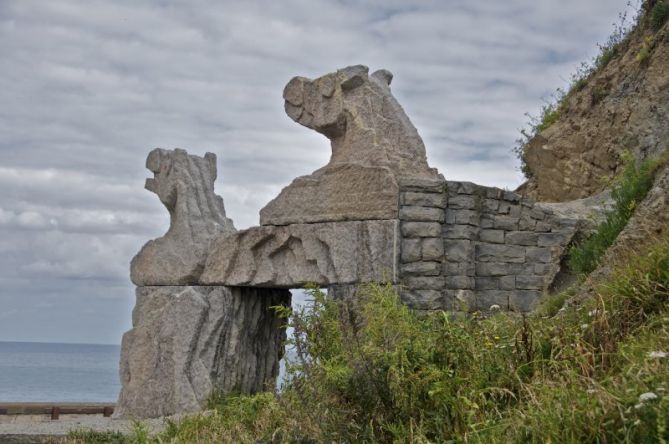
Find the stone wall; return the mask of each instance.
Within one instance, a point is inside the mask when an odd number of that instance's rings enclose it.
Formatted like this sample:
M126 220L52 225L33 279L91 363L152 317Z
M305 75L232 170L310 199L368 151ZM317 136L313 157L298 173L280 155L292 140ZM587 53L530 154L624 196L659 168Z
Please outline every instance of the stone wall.
M486 310L496 304L502 309L527 312L553 281L559 269L564 250L575 234L577 221L557 216L551 209L535 203L515 193L465 182L445 181L405 181L400 186L400 205L401 233L400 270L401 294L404 302L417 309Z

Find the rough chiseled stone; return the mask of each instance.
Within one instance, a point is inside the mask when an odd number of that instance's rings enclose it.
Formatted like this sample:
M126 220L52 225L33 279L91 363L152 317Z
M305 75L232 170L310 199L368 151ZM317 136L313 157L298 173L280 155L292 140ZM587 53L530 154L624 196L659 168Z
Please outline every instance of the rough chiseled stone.
M404 279L404 283L407 288L414 289L421 289L440 290L444 288L444 277L438 276L410 276Z
M441 193L412 192L404 192L402 194L401 201L402 205L411 205L428 207L445 208L446 204L446 195Z
M403 303L416 310L436 310L445 309L442 292L438 290L422 289L402 289L400 292L400 298Z
M274 387L284 349L285 323L272 307L280 305L290 305L291 294L286 290L254 289L190 286L138 287L136 305L133 311L133 328L123 335L120 370L122 388L115 411L115 417L132 418L149 418L189 412L197 412L204 408L212 390L228 393L254 393Z
M445 249L445 256L448 261L455 262L464 262L472 260L474 251L471 240L447 240L444 245Z
M471 195L457 195L448 199L448 204L449 208L458 209L473 209L477 208L478 204L478 200L475 196Z
M505 236L505 243L508 244L527 246L536 246L538 239L538 234L533 232L527 231L508 231Z
M424 237L436 237L441 235L442 229L442 225L438 222L403 222L401 225L401 231L403 236L407 238Z
M420 261L422 257L421 250L421 244L420 239L403 239L401 243L401 262L406 263Z
M555 232L540 234L538 237L538 246L540 247L555 246L566 245L573 235L573 230L571 233L567 232Z
M399 216L400 219L406 221L430 221L443 222L445 217L443 210L439 208L416 206L404 206L400 209Z
M547 263L552 260L552 254L550 248L540 247L528 247L526 250L526 260L529 262L538 262Z
M494 218L493 225L495 229L512 230L518 230L518 218L505 215L499 215Z
M395 281L397 276L397 259L399 255L399 220L372 220L313 224L296 224L285 226L266 226L254 227L213 241L200 281L206 285L252 286L260 287L289 288L301 287L309 283L321 285L358 283L374 281Z
M427 261L441 260L444 256L444 246L442 238L423 238L421 241L422 260Z
M520 289L533 290L540 290L544 288L546 283L544 276L520 275L516 276L515 283L516 288Z
M170 150L156 149L149 153L145 166L154 173L154 178L146 180L146 189L156 193L170 213L170 228L163 237L149 241L131 261L131 281L137 285L181 285L197 283L199 276L202 271L210 243L213 238L235 232L232 221L226 217L223 200L214 193L214 182L216 178L216 158L214 154L208 153L203 157L192 155L181 149Z
M481 230L480 235L480 241L487 243L493 243L504 244L505 234L504 230L498 230L484 229L486 230Z
M525 248L520 246L491 244L481 244L476 246L476 259L481 262L510 262L523 263L525 260Z
M476 288L476 282L474 277L468 276L446 276L446 284L447 288L452 289L472 289Z
M447 210L447 214L454 214L454 224L465 224L477 226L479 225L480 213L476 211L472 210Z
M441 275L442 264L440 262L430 261L425 261L423 262L415 262L404 264L400 267L402 275L406 275L408 276L413 275L432 276Z
M478 228L470 225L448 225L444 227L444 232L443 234L445 239L467 239L474 240L477 236L478 232ZM503 231L502 233L502 239L503 237Z
M496 277L488 277L483 276L475 278L475 290L493 290L499 288L499 279Z
M399 182L403 176L439 180L438 172L428 166L423 141L392 93L389 86L393 75L384 69L369 75L367 66L358 65L345 68L313 80L302 77L294 77L284 88L285 110L291 119L326 136L331 141L332 155L328 164L308 176L297 178L259 212L261 225L283 225L299 223L398 218Z

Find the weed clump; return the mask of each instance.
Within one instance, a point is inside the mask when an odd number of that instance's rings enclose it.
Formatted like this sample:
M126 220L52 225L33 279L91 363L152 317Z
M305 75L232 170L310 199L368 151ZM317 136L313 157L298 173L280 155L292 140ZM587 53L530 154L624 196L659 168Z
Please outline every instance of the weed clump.
M570 268L575 274L583 276L592 272L599 264L600 260L608 248L615 240L633 214L637 204L643 200L653 183L653 174L658 162L644 161L638 167L630 152L625 152L623 156L624 169L621 175L613 181L611 192L613 207L605 212L604 219L597 228L594 234L582 242L571 247L568 253L568 263Z
M657 31L662 28L669 18L669 1L665 0L660 0L655 3L650 12L650 25L653 31Z

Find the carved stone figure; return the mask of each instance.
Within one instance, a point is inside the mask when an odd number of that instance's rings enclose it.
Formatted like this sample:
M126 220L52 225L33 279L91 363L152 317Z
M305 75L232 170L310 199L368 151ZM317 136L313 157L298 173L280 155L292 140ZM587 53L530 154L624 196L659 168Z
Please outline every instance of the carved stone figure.
M399 254L399 220L371 220L306 224L294 224L287 226L261 226L239 231L233 235L223 237L212 243L201 282L206 285L253 286L257 287L288 288L302 287L307 284L316 284L326 286L332 284L352 284L375 281L397 281L397 261Z
M310 175L297 178L260 212L260 225L278 225L349 220L394 219L398 218L398 177L438 178L438 172L428 166L424 144L417 131L390 91L391 73L381 69L368 76L367 66L359 65L345 68L313 80L302 77L294 77L284 88L285 109L288 116L302 125L321 133L331 140L332 154L328 164Z
M214 193L214 184L217 174L215 154L208 153L203 157L192 155L181 149L168 150L158 148L151 151L147 158L146 167L154 173L154 178L146 180L145 189L156 193L170 214L170 227L163 237L149 241L133 259L131 263L131 281L137 285L186 285L196 283L203 269L210 241L215 237L236 232L232 220L226 217L223 199Z
M206 407L206 403L213 390L223 393L253 393L274 388L279 371L279 361L283 355L285 336L285 323L272 307L290 304L290 293L286 290L191 286L153 286L138 288L136 305L133 311L133 328L123 335L120 371L122 389L115 411L115 417L138 418L156 417L188 412L196 412Z

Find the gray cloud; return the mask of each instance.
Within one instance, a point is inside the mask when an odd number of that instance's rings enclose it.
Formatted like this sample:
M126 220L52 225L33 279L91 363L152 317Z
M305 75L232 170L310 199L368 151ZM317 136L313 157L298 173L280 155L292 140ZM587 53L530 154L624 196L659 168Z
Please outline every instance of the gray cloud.
M219 175L217 190L225 199L227 211L239 228L257 224L258 210L295 177L315 170L329 159L328 140L291 122L284 114L281 91L292 75L315 77L347 65L365 63L373 69L387 68L395 74L393 90L425 140L430 162L447 177L512 188L522 182L511 148L526 120L525 112L536 114L543 101L581 62L596 53L595 42L604 41L626 0L499 1L382 1L290 0L281 2L81 0L6 0L0 3L0 135L0 340L18 339L117 342L128 325L133 292L127 277L129 260L146 240L164 233L169 219L155 196L141 189L148 172L142 166L151 147L183 147L194 153L214 152L218 155Z

